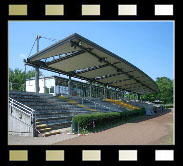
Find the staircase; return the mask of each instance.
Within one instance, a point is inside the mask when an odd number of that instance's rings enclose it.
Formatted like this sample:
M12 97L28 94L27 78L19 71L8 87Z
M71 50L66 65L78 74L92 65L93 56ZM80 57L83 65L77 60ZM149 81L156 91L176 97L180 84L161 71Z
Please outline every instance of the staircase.
M42 94L31 92L30 92L9 91L9 97L33 109L36 121L35 119L35 128L38 136L47 136L60 133L58 129L64 128L66 127L70 127L72 122L72 117L76 115L94 113L90 110L88 110L84 107L79 107L79 106L72 103L70 103L62 99L60 99L49 94Z

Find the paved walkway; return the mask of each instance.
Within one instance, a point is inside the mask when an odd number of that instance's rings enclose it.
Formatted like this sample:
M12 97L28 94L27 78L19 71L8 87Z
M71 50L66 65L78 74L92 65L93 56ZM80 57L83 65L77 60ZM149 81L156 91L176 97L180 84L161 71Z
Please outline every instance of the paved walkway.
M60 145L151 145L168 144L172 145L173 143L173 112L172 110L168 110L163 113L158 113L153 116L145 116L138 120L109 129L102 132L92 134L71 139L57 143L55 144Z
M135 121L112 128L98 133L90 134L86 136L71 135L63 134L54 135L46 137L32 137L9 135L8 144L11 145L154 145L173 144L173 110L166 111L163 113L158 113L152 116L145 116Z
M74 135L60 134L56 134L58 135L53 135L46 137L34 137L26 136L10 135L8 137L8 145L51 145L61 141L63 141L73 138L78 137L78 135ZM71 128L64 128L66 129L61 129L60 132L62 133L66 133L71 132Z

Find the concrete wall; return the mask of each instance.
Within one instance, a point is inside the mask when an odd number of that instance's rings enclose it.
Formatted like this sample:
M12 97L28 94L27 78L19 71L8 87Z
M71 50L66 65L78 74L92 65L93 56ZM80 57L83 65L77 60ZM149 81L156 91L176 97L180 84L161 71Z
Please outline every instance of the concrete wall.
M22 112L15 108L12 108L10 105L8 113L8 130L9 134L25 135L29 136L33 136L33 128L31 122L31 117Z

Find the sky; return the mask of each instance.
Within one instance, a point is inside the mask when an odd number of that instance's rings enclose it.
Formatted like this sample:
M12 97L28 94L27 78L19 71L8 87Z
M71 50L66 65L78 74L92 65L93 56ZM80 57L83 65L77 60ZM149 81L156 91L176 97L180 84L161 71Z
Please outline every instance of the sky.
M37 35L57 40L58 41L74 33L77 33L86 38L121 57L137 67L144 72L154 80L158 77L167 77L174 80L174 22L170 21L109 21L9 21L9 68L13 69L18 68L24 71L24 66L23 59L25 59L30 55L36 54L36 43L33 48L31 54L30 53L32 47ZM43 38L41 38L39 44L39 49L41 50L55 43L54 41ZM41 70L44 76L59 75L54 73L43 70ZM26 71L34 68L31 67L27 67Z

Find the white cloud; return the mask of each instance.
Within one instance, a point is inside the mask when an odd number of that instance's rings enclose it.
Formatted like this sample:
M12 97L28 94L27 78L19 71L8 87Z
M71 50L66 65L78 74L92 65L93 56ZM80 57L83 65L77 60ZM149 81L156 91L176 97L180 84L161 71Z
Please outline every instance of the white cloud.
M18 55L22 58L20 59L25 59L26 57L26 55L22 53L23 54Z

